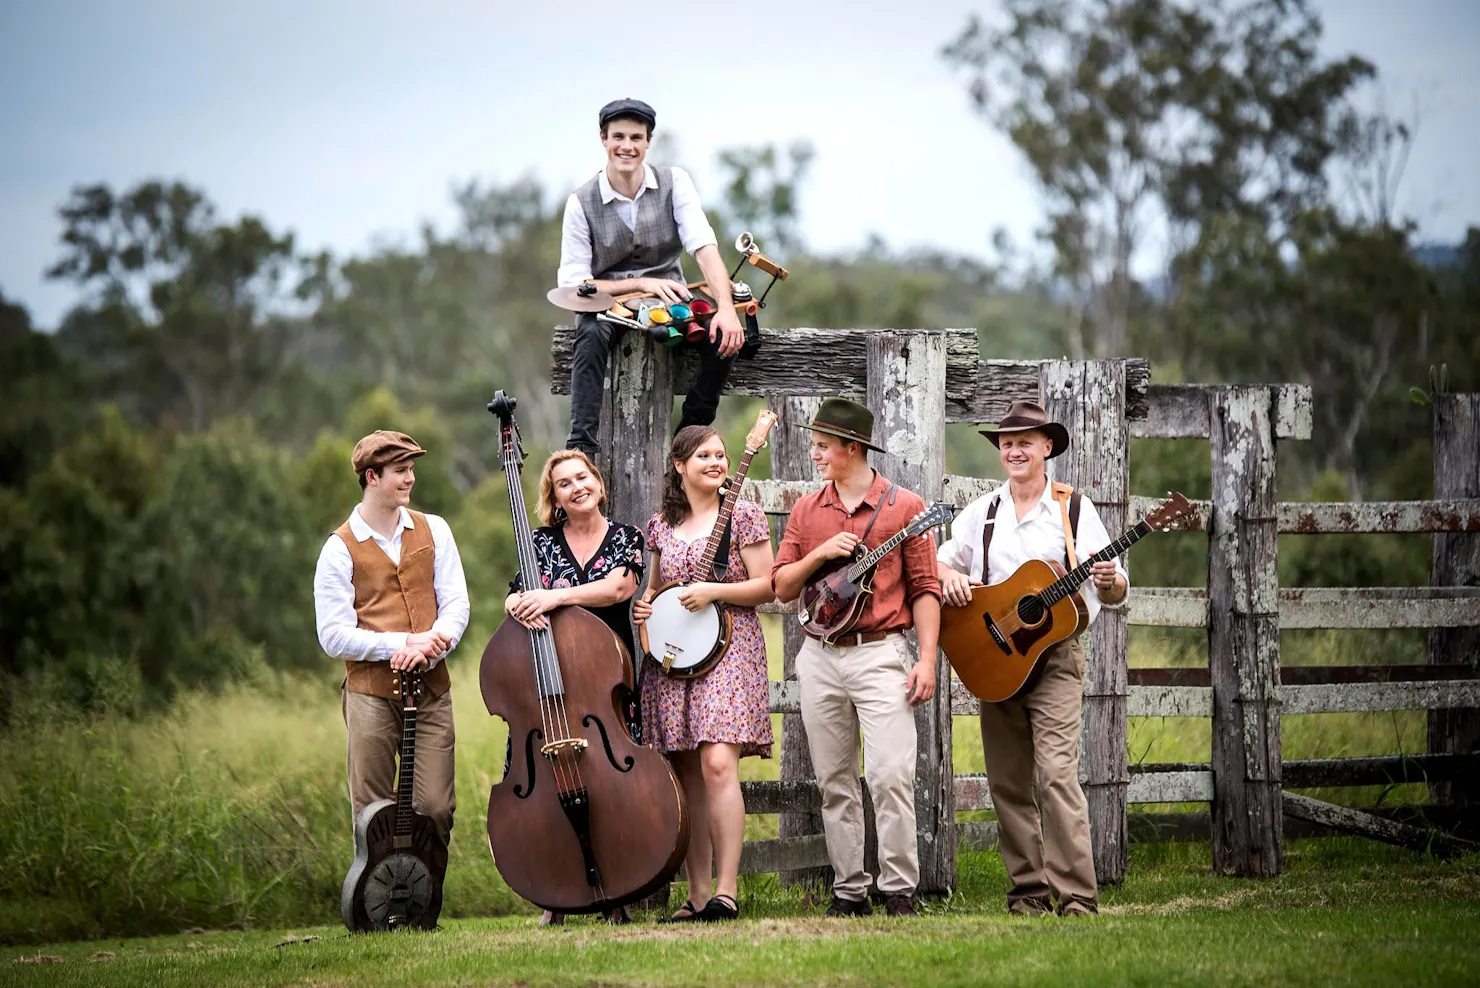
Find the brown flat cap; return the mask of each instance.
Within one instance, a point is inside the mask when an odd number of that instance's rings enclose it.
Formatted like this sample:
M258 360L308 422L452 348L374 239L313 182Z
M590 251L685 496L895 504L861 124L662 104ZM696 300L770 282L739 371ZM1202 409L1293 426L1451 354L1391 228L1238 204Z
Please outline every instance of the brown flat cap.
M403 460L422 456L427 452L408 435L396 431L379 430L362 438L356 445L352 454L352 466L357 475L368 469L381 469L390 464Z

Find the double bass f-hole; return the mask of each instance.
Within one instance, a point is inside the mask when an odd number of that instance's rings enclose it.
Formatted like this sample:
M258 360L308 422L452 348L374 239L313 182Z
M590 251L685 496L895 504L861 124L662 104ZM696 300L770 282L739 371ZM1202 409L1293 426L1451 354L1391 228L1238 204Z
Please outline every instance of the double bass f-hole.
M630 772L635 763L633 758L629 755L624 757L623 761L620 765L613 752L605 726L601 719L593 715L588 714L583 719L582 724L588 727L594 724L600 733L606 755L613 768L623 773Z

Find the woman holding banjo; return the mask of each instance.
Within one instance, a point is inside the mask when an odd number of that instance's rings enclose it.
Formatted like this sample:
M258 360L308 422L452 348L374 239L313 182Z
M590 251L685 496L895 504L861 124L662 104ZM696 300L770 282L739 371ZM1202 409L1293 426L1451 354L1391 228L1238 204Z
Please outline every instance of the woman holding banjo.
M653 614L650 599L660 585L682 581L678 600L691 612L717 603L730 617L729 645L714 665L699 678L666 676L655 661L645 671L640 692L647 741L669 754L685 791L690 817L690 838L686 861L690 898L671 916L672 921L727 920L738 917L738 874L746 817L739 784L739 758L750 756L770 757L772 740L765 641L755 606L775 599L770 583L772 551L766 517L756 503L738 500L731 513L728 566L721 582L715 582L713 572L699 572L721 507L720 493L730 471L724 444L717 431L703 425L681 428L672 441L659 512L648 522L647 535L654 575L647 593L633 605L633 620L641 624ZM716 875L712 898L700 899L709 886L700 876Z
M542 587L525 588L517 576L505 601L506 613L527 627L540 628L548 624L547 612L568 605L584 607L607 624L626 648L629 658L637 655L627 610L643 573L644 535L635 527L614 522L605 516L606 492L600 473L584 452L569 449L555 452L543 466L536 508L543 526L532 530ZM637 735L638 724L635 697L623 702L630 729ZM541 922L544 926L563 923L563 914L546 912ZM625 907L606 916L610 922L628 922Z

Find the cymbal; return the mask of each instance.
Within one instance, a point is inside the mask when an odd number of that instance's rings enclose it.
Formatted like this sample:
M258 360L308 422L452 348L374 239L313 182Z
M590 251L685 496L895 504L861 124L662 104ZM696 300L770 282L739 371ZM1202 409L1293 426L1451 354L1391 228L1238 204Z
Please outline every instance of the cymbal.
M579 290L580 286L565 286L552 289L547 294L547 299L556 306L569 311L582 312L597 312L606 311L616 304L616 299L610 294L598 291L587 295L582 295Z

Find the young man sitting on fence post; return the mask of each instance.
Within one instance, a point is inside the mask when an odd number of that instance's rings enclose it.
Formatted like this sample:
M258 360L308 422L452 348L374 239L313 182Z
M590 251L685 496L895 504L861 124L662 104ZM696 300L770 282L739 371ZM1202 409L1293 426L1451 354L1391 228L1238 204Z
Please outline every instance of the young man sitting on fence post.
M700 367L697 380L684 401L679 427L712 424L734 358L744 343L744 332L731 304L731 284L712 229L689 174L676 167L653 167L645 163L656 121L654 108L639 100L623 99L606 104L599 112L600 139L607 155L605 168L569 196L563 217L561 258L556 280L560 287L593 282L599 291L615 295L639 291L652 292L667 304L690 298L680 260L685 250L694 257L717 304L708 339L698 344ZM597 320L596 313L586 313L578 320L571 370L571 427L566 446L599 457L598 429L608 361L619 326Z
M1007 701L981 704L980 723L988 782L998 819L1000 851L1013 885L1007 896L1010 913L1041 916L1057 908L1065 916L1097 913L1097 896L1088 807L1078 776L1084 661L1082 640L1076 636L1046 652L1028 686ZM1091 500L1049 481L1045 462L1069 449L1068 431L1034 402L1016 401L995 428L981 431L998 449L1008 482L967 506L955 520L950 537L937 552L944 604L959 607L971 603L971 585L1002 583L1030 558L1061 561L1098 552L1111 541ZM1128 591L1128 578L1118 559L1092 565L1092 593L1081 591L1092 623L1103 603L1119 603Z
M916 534L879 562L869 599L853 631L831 646L809 636L796 657L803 721L821 794L824 831L835 882L828 917L870 915L868 896L871 883L864 861L864 823L857 757L861 727L865 775L875 811L879 870L878 883L889 915L917 915L914 897L919 878L914 792L917 737L912 707L934 697L941 594L930 539ZM863 539L874 548L905 528L926 506L920 495L897 488L868 464L866 450L884 451L872 444L873 414L864 406L839 398L828 398L805 428L812 431L811 457L827 485L800 499L792 510L772 571L772 584L782 602L796 599L816 572L832 560L850 557ZM916 628L921 659L913 661L903 631Z

